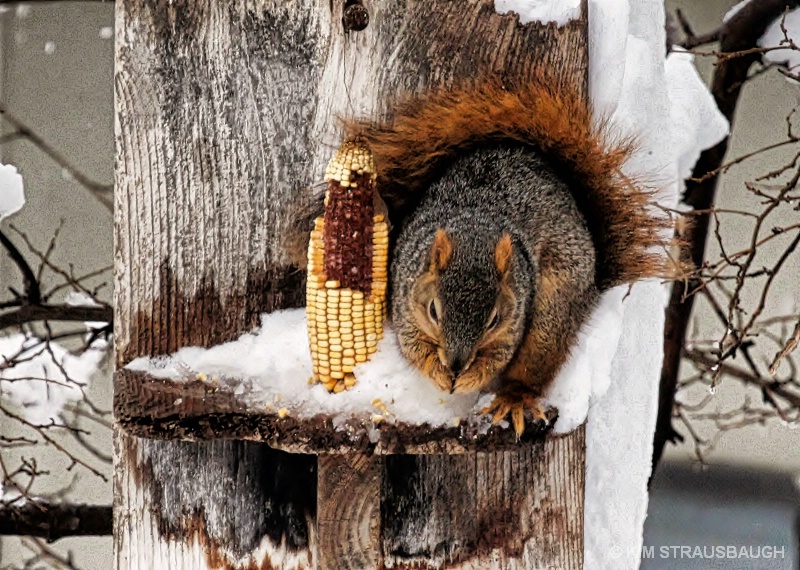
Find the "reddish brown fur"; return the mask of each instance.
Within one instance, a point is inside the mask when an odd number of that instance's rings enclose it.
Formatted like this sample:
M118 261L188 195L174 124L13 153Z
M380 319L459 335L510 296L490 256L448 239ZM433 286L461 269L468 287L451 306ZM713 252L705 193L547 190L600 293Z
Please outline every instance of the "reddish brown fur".
M504 275L509 271L513 251L512 250L512 244L510 236L508 234L504 234L498 241L495 250L495 264L500 274Z
M449 262L452 254L452 243L446 231L442 229L437 229L431 251L431 259L432 269L439 271L445 269Z
M631 141L612 142L607 124L595 125L590 108L575 91L556 86L542 71L524 86L510 91L490 80L473 87L434 92L402 104L390 123L376 124L354 122L349 125L350 135L360 134L366 138L374 154L378 173L378 186L396 220L402 220L418 200L421 192L453 157L480 145L500 141L515 141L530 145L544 155L570 184L576 202L584 214L597 248L597 284L600 290L644 278L665 275L666 269L663 252L653 248L665 245L669 220L652 209L653 194L621 173L620 168L634 149Z

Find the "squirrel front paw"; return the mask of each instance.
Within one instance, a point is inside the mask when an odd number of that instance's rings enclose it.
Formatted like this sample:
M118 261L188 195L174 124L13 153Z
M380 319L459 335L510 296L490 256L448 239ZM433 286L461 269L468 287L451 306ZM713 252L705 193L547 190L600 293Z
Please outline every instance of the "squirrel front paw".
M547 417L541 403L540 399L523 384L511 383L500 388L492 402L481 410L481 414L491 414L493 423L498 424L510 414L514 430L518 437L522 435L525 427L525 411L529 410L535 420L547 421Z
M443 366L436 354L430 354L419 359L417 363L418 368L441 390L447 392L452 392L454 380L452 372Z
M493 362L488 362L478 359L463 373L455 378L452 389L452 393L464 393L480 391L488 385L496 375L496 370L497 366Z

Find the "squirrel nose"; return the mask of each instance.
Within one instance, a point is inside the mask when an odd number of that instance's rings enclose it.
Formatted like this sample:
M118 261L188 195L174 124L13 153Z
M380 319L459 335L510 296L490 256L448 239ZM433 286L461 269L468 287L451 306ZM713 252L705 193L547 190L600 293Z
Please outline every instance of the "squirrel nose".
M466 360L459 357L457 357L451 361L450 369L457 377L463 369Z
M456 377L468 366L470 358L467 354L458 353L450 355L448 367Z

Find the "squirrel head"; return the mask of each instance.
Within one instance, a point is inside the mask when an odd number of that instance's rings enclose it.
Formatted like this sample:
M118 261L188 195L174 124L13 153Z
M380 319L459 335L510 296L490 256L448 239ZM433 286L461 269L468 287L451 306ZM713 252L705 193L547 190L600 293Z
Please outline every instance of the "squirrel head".
M491 382L510 361L521 337L527 295L517 285L522 281L520 272L524 263L509 233L475 231L454 233L441 228L436 230L426 261L427 267L413 284L409 298L408 316L422 341L416 344L416 358L412 358L433 380L439 388L451 392L465 392L479 390Z

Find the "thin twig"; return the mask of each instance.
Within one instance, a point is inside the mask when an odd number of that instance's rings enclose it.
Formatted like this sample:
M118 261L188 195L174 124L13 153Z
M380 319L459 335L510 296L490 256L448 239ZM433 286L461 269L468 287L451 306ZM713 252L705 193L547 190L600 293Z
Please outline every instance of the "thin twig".
M82 186L88 190L97 200L109 210L113 210L113 203L109 196L113 191L113 184L103 184L95 181L74 166L39 135L21 121L9 113L5 105L0 103L0 115L16 129L16 133L21 137L29 141L43 152Z
M35 304L41 302L41 293L39 285L39 281L34 274L30 266L13 243L8 238L1 230L0 233L0 242L6 250L14 263L18 268L23 277L25 292L24 301Z

